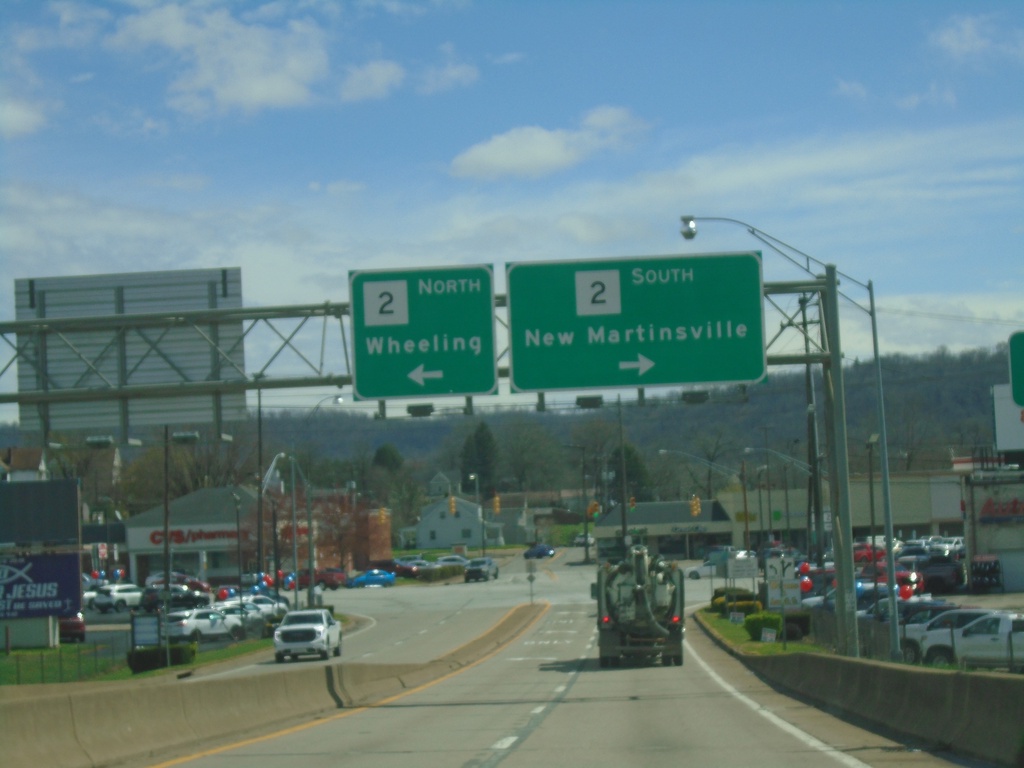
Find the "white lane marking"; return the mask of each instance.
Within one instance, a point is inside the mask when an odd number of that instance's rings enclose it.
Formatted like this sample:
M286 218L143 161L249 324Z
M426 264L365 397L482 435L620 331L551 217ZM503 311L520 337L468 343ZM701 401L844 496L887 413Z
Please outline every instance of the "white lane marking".
M567 686L563 685L559 685L561 686L557 686L554 690L556 693L560 693L565 691Z
M492 745L490 749L500 750L507 749L518 740L518 736L510 736L499 740Z
M537 707L536 707L532 710L531 711L531 715L536 715L541 713L546 709L546 705L542 705Z
M805 745L830 757L848 768L870 768L867 764L852 757L821 741L766 709L734 688L716 673L711 668L693 649L690 643L686 642L687 651L697 662L708 675L713 680L729 694L769 721L778 728L794 737Z

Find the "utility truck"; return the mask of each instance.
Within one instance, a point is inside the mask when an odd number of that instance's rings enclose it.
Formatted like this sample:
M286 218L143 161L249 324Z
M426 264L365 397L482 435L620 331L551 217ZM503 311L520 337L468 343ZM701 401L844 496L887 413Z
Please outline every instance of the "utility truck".
M605 563L598 566L597 581L592 587L593 596L597 601L597 615L599 659L600 667L619 666L623 657L654 660L660 657L664 666L682 665L684 628L684 586L682 570L676 564L650 554L645 546L635 545L629 548L626 559L616 563Z

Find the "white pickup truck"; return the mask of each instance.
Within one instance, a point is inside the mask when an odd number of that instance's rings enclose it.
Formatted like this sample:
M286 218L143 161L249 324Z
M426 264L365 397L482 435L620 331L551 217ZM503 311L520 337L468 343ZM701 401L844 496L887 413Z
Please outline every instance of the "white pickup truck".
M985 616L991 615L994 611L990 609L976 608L957 608L942 613L923 623L908 622L902 626L901 648L904 660L909 663L919 663L926 658L923 649L931 647L948 647L952 644L951 633Z
M926 663L954 665L959 664L968 667L981 667L1024 671L1024 614L997 611L950 632L930 633L922 638L921 652Z

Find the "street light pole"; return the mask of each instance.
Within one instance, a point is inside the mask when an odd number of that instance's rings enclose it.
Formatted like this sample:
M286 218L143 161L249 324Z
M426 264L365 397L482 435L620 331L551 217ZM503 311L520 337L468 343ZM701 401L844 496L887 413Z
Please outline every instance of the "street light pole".
M165 648L165 659L167 668L171 666L171 659L169 630L167 619L170 607L171 577L170 529L169 482L170 447L172 439L176 442L183 443L195 443L198 439L198 434L194 432L170 433L169 426L165 424L163 440L163 536L164 584L163 617Z
M725 222L742 226L753 237L792 264L818 280L824 271L824 280L818 290L823 300L823 337L827 351L827 362L822 362L825 377L826 413L831 424L829 459L832 481L833 514L839 515L834 528L838 582L837 609L841 652L854 657L859 653L852 565L851 521L848 455L846 441L845 398L839 328L838 300L841 295L869 316L876 376L876 389L882 475L882 488L886 533L887 565L891 572L895 567L893 552L893 530L887 440L881 364L878 342L877 317L872 280L864 283L838 271L835 265L825 263L763 231L740 220L724 217L699 217L705 221ZM866 289L869 300L868 309L840 293L838 287L840 276L846 282ZM890 648L893 660L901 658L898 623L894 621L890 623ZM696 216L682 216L682 237L693 240L697 233ZM895 616L895 582L891 579L887 582L890 608Z
M584 529L584 563L590 563L589 550L589 514L586 491L586 450L585 446L573 444L568 444L564 447L579 450L581 455L581 493L580 502L583 513Z
M469 478L475 482L475 495L480 519L481 531L481 541L482 557L486 557L486 523L480 495L479 477L478 473L470 473Z
M163 545L164 579L163 622L165 646L165 666L169 668L171 664L170 644L168 618L171 587L169 526L170 515L169 504L169 449L170 439L169 426L164 425L163 454Z
M868 439L866 445L868 456L869 507L870 514L869 531L869 545L870 561L872 565L873 581L873 592L875 604L875 613L878 613L878 595L877 591L878 577L877 561L875 555L875 514L873 466L873 450L879 439L878 433L871 435ZM894 615L890 613L890 622Z

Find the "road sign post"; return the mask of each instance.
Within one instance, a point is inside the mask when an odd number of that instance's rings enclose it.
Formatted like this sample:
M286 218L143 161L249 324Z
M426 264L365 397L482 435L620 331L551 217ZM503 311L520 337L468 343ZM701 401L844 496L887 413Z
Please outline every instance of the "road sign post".
M1016 405L1024 407L1024 330L1011 334L1008 345L1009 349L1010 382L1012 399Z
M753 382L762 379L766 371L763 311L763 289L760 253L746 253L563 262L519 263L507 266L511 386L514 391L540 391L626 386Z
M415 270L355 271L349 275L354 354L353 389L358 399L379 399L409 397L493 394L497 389L497 367L495 349L493 272L488 264Z

